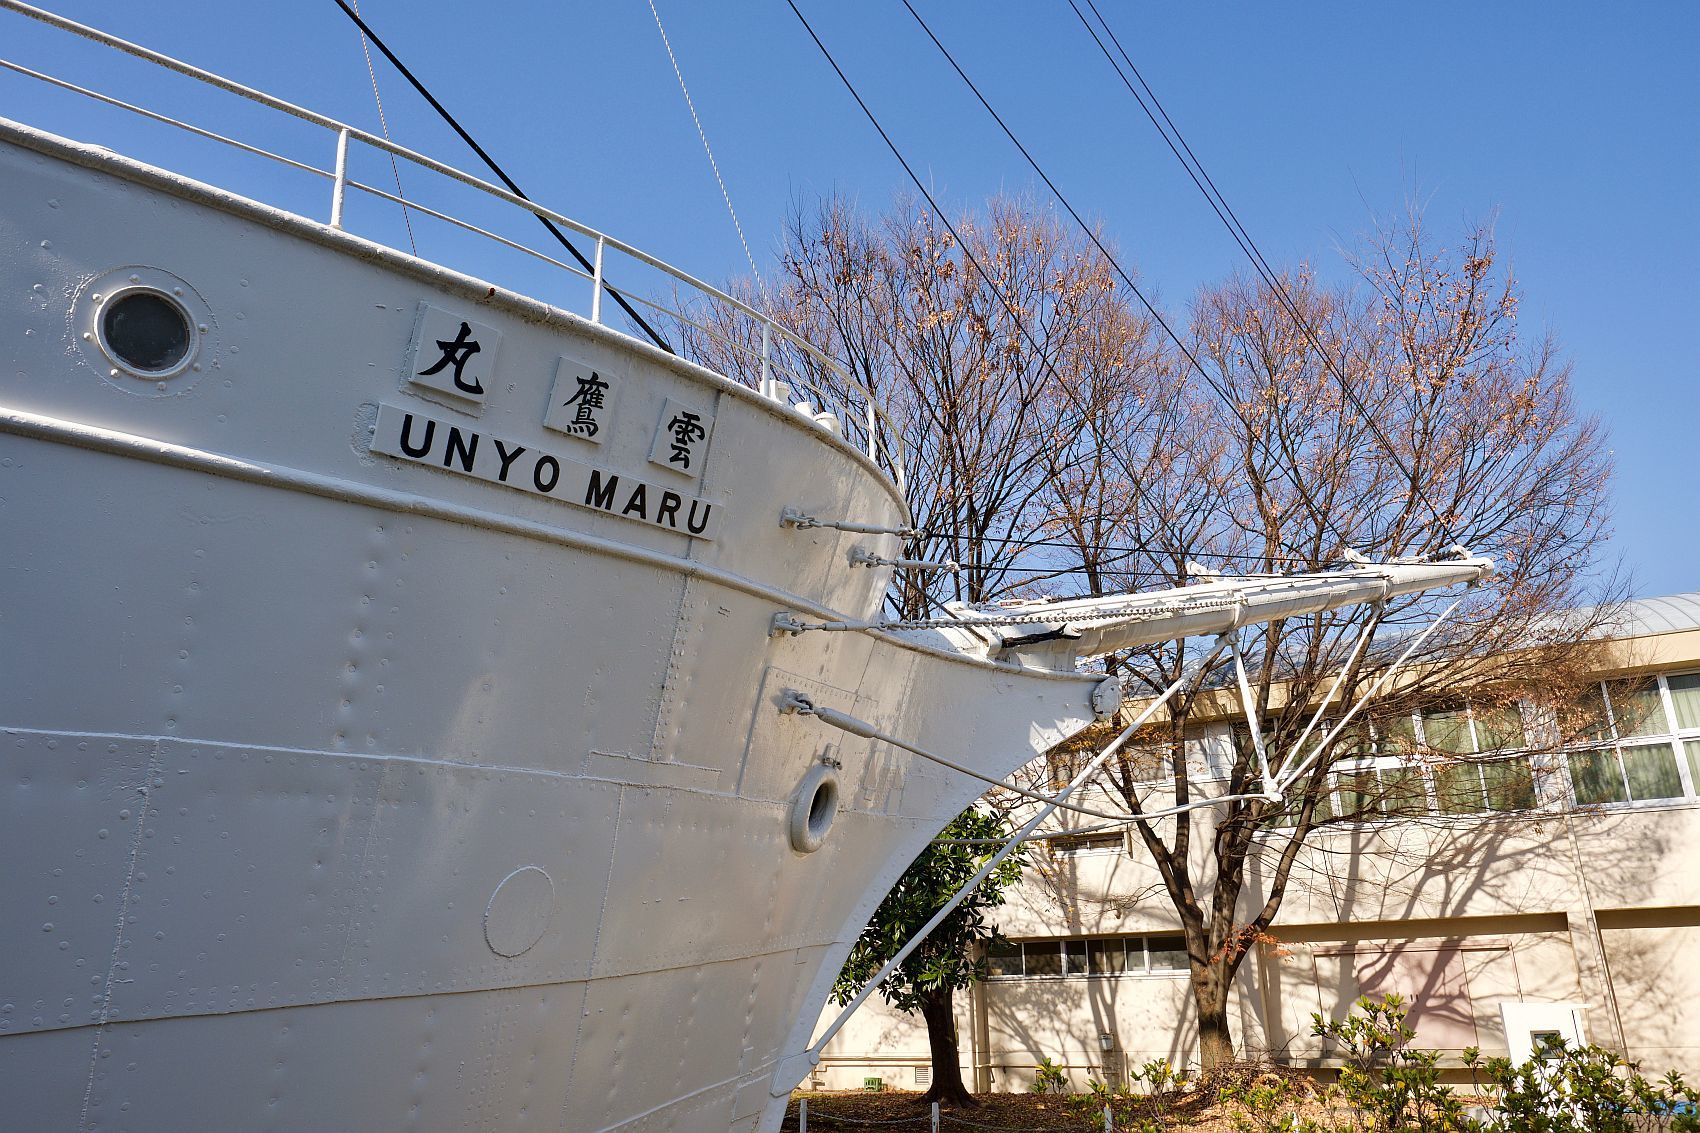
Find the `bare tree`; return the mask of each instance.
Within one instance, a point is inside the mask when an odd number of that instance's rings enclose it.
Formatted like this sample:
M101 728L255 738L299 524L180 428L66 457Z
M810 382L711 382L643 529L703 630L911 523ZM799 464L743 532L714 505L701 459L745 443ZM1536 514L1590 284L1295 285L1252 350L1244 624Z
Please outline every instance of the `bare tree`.
M1457 249L1438 249L1415 214L1372 237L1356 262L1365 285L1355 291L1324 289L1302 271L1284 282L1306 332L1270 286L1236 279L1202 291L1192 309L1191 346L1215 395L1190 404L1195 458L1188 467L1209 489L1157 517L1142 508L1141 524L1162 523L1142 564L1151 571L1171 570L1183 556L1234 573L1319 569L1351 550L1375 560L1436 554L1457 543L1497 557L1499 575L1470 595L1376 709L1383 718L1458 703L1462 688L1499 705L1576 669L1610 604L1578 617L1554 616L1588 598L1583 576L1606 533L1605 492L1608 467L1599 425L1577 415L1569 396L1569 374L1550 341L1525 350L1515 331L1515 283L1497 271L1491 231L1472 228ZM1293 746L1336 675L1343 672L1339 703L1351 703L1390 662L1387 650L1354 651L1364 616L1338 611L1240 632L1252 671L1256 718L1278 769L1314 759L1283 802L1236 801L1158 821L1143 816L1162 806L1257 790L1259 769L1250 742L1238 743L1218 781L1205 787L1187 740L1220 705L1213 692L1186 694L1105 777L1105 786L1139 816L1134 825L1185 931L1204 1065L1220 1065L1234 1057L1227 1015L1228 994L1240 964L1276 920L1299 850L1321 824L1422 809L1408 777L1340 774L1374 744L1395 751L1393 729L1355 728L1317 752L1315 734L1301 752ZM1370 611L1371 626L1400 644L1435 614L1440 598L1417 595ZM1155 691L1179 674L1188 644L1143 650L1123 663ZM1248 865L1256 862L1259 887L1248 885Z
M736 292L845 363L860 383L880 397L905 442L910 509L921 535L910 550L914 557L956 561L963 569L953 574L912 574L901 578L892 598L899 617L928 617L945 601L979 603L1027 591L1051 577L1078 572L1080 559L1046 535L1062 519L1049 486L1109 451L1090 440L1133 420L1148 367L1164 365L1148 324L1130 315L1102 253L1028 198L999 198L946 224L931 212L901 198L882 218L869 218L839 197L795 210L787 224L781 258L782 279L761 292L745 283ZM682 334L688 354L720 370L749 377L752 344L727 345L737 334L722 312L708 311ZM835 376L795 350L785 357L784 367L834 397Z

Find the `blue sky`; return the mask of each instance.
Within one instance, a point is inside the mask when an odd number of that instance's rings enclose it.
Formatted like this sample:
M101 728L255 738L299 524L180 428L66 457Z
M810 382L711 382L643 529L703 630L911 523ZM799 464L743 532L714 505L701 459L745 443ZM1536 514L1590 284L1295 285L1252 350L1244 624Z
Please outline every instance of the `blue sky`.
M1266 256L1278 266L1308 259L1324 277L1346 278L1338 249L1416 193L1440 233L1495 214L1501 250L1523 285L1522 330L1532 339L1551 330L1572 362L1579 405L1607 420L1617 463L1615 535L1607 554L1624 562L1643 596L1700 588L1700 511L1690 484L1700 395L1690 334L1700 307L1700 78L1700 4L1130 4L1098 4ZM363 0L361 11L533 196L715 282L748 270L644 0L552 5ZM1247 264L1062 0L1009 3L915 0L918 8L1079 209L1102 223L1152 293L1179 310L1198 286ZM758 262L766 265L787 208L835 189L878 209L906 181L782 0L730 3L656 0ZM799 4L933 190L957 205L1033 186L1032 174L896 0ZM55 9L372 130L378 120L357 36L330 0L250 6L197 0L142 5L60 0ZM0 75L0 113L158 160L188 143L49 99L23 79ZM140 89L135 69L106 63L74 41L0 13L0 54L124 94ZM472 169L474 160L377 58L392 133L412 147ZM252 138L266 119L169 84L148 84L150 96L203 124ZM456 265L457 245L422 226L421 253ZM296 131L284 148L328 164L311 131ZM244 167L231 177L270 177L269 167Z

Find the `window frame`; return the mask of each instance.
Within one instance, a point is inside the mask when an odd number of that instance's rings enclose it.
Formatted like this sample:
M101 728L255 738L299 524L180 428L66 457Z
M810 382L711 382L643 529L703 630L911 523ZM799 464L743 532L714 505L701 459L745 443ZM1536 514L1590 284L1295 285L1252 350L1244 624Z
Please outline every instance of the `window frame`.
M1616 682L1605 680L1591 682L1604 711L1603 735L1596 739L1581 739L1562 748L1562 761L1567 779L1567 804L1577 809L1619 809L1675 807L1700 803L1700 756L1691 755L1688 744L1700 741L1700 726L1682 728L1669 682L1671 678L1700 677L1700 671L1689 669L1658 670ZM1636 798L1626 753L1663 748L1674 760L1678 794L1659 797ZM1619 722L1620 705L1614 701L1612 684L1621 685L1619 695L1628 701L1621 688L1653 689L1661 727L1625 733ZM1578 793L1577 759L1606 757L1615 768L1618 793L1609 799L1583 800ZM1600 730L1590 726L1585 732Z
M988 981L1031 980L1111 980L1125 978L1154 978L1169 979L1190 977L1190 961L1183 961L1179 967L1152 968L1152 942L1179 942L1181 954L1185 952L1184 935L1171 932L1118 935L1033 938L1007 941L1008 945L1019 950L1020 972L990 972L992 957L988 948ZM1093 971L1093 956L1113 942L1119 946L1123 961L1123 970L1112 972ZM1037 951L1048 966L1052 955L1056 958L1057 970L1033 973L1027 962L1029 949ZM1077 950L1085 958L1078 971L1072 957ZM1011 956L1005 955L999 958L1000 966L1008 966ZM1166 947L1160 950L1167 954L1175 950Z

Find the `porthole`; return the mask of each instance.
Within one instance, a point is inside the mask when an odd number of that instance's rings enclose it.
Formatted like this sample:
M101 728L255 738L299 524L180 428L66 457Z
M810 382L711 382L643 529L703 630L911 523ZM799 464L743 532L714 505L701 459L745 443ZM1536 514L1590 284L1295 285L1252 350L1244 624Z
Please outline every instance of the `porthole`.
M812 766L799 785L789 810L788 835L792 848L801 853L813 853L822 846L835 818L839 802L839 781L835 769L827 763L818 763Z
M147 378L168 376L182 369L192 350L194 332L186 309L169 295L147 288L134 288L111 296L102 306L99 323L102 345L115 362Z
M218 369L221 357L219 326L206 299L187 281L164 269L142 265L118 267L85 279L72 297L67 329L84 359L111 385L135 396L174 397L187 393L207 371Z

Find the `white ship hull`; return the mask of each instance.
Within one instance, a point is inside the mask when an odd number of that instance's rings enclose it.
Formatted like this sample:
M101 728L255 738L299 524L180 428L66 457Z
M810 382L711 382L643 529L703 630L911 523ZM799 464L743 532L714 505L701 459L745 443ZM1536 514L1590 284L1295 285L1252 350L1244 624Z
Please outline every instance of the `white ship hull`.
M0 1121L12 1129L774 1130L785 1107L779 1061L804 1050L835 973L872 907L928 838L984 785L777 708L786 687L1000 776L1090 720L1094 679L975 662L863 632L769 637L774 612L862 619L876 614L886 573L848 564L854 545L892 554L892 538L780 527L781 509L900 525L901 501L867 458L783 405L583 319L218 191L8 124L0 129L0 904ZM84 332L98 288L132 275L183 282L183 300L204 324L195 369L158 384L111 371ZM674 523L625 497L601 507L491 481L496 440L678 493ZM422 305L500 332L481 406L433 396L411 378ZM620 385L599 444L543 428L562 356L617 374ZM799 852L787 833L798 791L829 745L841 763L842 805L818 852ZM668 399L712 413L714 427L698 473L687 477L650 460ZM384 454L383 422L407 411L440 424L419 458ZM712 540L691 536L688 499L713 507Z

